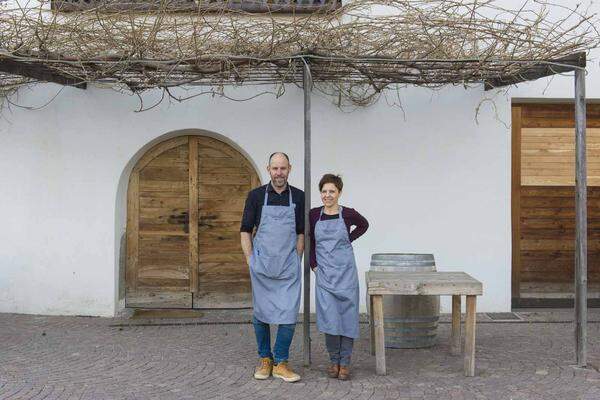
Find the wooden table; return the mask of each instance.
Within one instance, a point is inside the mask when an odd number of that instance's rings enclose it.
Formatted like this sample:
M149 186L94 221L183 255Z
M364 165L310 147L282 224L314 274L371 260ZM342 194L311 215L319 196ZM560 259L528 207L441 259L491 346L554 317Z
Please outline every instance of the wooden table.
M378 375L386 375L383 303L383 295L452 295L452 313L451 354L460 355L461 341L461 296L466 296L466 328L464 358L464 364L465 376L475 376L475 339L476 317L476 297L483 294L482 283L463 272L388 272L370 271L366 272L367 292L371 311L369 316L370 326L371 354L376 356L376 371Z

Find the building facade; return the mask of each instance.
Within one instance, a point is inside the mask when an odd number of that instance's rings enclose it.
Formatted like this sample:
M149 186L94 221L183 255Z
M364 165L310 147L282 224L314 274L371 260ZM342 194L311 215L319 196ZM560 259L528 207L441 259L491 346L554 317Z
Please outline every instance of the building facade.
M234 101L219 97L201 96L183 103L163 102L148 111L137 112L138 98L95 86L84 90L50 84L40 84L18 91L3 108L0 123L0 219L3 223L0 238L0 312L108 316L118 314L126 305L127 276L131 210L127 199L138 199L138 260L147 269L137 284L173 288L197 278L198 287L221 295L190 306L227 307L242 289L248 282L240 265L236 219L241 216L245 190L268 181L267 156L276 150L288 153L292 161L291 185L303 188L303 105L301 89L289 85L284 96L263 95L248 101ZM362 291L372 252L433 253L439 270L463 270L484 283L484 293L479 302L480 311L506 311L510 310L514 243L511 217L513 185L511 178L513 105L567 101L574 95L572 75L538 80L505 90L486 91L482 88L447 87L436 91L411 86L371 106L350 111L337 108L332 99L315 92L312 107L312 154L313 206L321 205L316 184L323 173L341 173L345 184L341 204L358 209L370 222L370 230L354 244ZM198 145L198 209L192 213L189 208L190 140ZM186 270L194 256L185 243L191 219L199 220L199 275L192 278ZM593 51L589 56L587 98L600 99L599 51ZM230 98L250 98L265 88L249 87L225 89ZM162 93L155 91L144 94L145 105L159 102ZM131 175L139 173L138 192L131 193ZM162 143L173 143L153 156L147 156ZM597 163L598 154L588 153L590 165ZM218 226L218 233L202 229ZM449 311L449 303L442 303L442 311Z

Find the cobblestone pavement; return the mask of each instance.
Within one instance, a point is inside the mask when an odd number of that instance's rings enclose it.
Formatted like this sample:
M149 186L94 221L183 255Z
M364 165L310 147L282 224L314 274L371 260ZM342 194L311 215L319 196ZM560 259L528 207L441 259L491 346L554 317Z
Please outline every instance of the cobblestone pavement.
M404 399L458 399L600 400L600 374L597 370L600 351L600 313L591 313L588 333L591 368L585 369L573 368L574 355L573 324L568 322L573 313L524 313L525 320L517 323L493 322L483 314L478 316L476 378L464 378L462 357L449 355L449 324L441 322L438 330L439 344L431 349L405 350L387 350L388 376L375 376L375 362L368 352L367 325L361 324L362 338L356 343L353 361L353 380L346 382L326 378L323 371L327 363L323 339L312 324L313 346L313 364L310 369L301 367L302 325L298 325L290 360L304 379L291 385L276 379L257 381L251 377L257 359L252 326L247 323L249 312L219 312L206 314L203 318L188 320L137 320L77 317L54 317L0 314L0 399L301 399L305 400Z

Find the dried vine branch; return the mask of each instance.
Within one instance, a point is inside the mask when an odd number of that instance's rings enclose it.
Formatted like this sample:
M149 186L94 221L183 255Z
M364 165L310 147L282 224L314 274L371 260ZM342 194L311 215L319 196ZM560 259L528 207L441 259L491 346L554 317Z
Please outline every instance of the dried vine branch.
M63 12L59 7L73 3L55 1L53 10L49 0L43 0L36 4L5 6L0 15L0 71L2 63L12 62L87 83L98 83L139 92L149 89L199 85L219 88L234 84L268 84L301 83L302 59L310 63L313 78L318 88L339 98L341 102L362 105L371 103L386 89L409 84L436 87L452 84L464 85L527 73L534 67L560 66L559 58L598 47L599 42L596 16L583 9L537 0L526 1L519 10L501 8L495 0L351 0L340 7L327 7L309 14L251 13L223 8L231 2L166 0L155 1L143 11L127 6L126 0L99 0L79 12ZM26 83L27 79L0 74L0 93ZM259 1L257 7L275 7L276 2ZM143 0L129 0L131 4L148 4Z

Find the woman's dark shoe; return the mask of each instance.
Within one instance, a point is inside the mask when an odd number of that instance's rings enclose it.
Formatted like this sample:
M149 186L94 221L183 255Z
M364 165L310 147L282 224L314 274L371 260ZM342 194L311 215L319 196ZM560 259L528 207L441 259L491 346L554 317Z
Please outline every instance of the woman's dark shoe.
M339 367L338 378L339 380L343 380L345 381L350 379L350 368L346 366L341 366Z
M335 364L332 364L328 367L327 372L328 376L331 378L338 378L339 374L339 369L340 369L339 365Z

